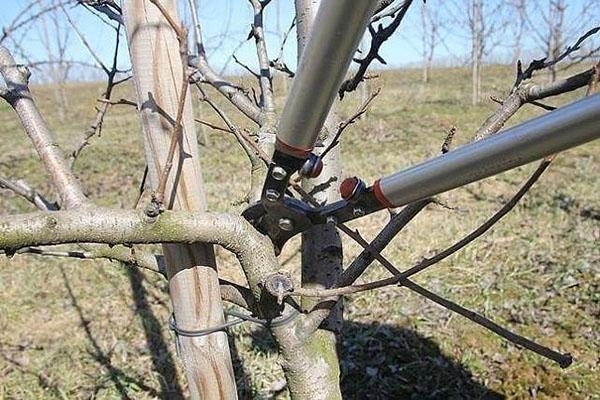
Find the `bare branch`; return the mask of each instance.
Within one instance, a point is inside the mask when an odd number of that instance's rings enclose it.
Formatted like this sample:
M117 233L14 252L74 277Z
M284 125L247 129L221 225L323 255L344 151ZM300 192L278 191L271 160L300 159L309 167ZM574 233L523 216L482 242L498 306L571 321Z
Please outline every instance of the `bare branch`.
M264 8L268 5L270 1L250 0L254 11L254 21L251 33L255 40L259 67L260 68L261 106L264 118L264 122L270 125L275 125L275 108L273 98L272 75L271 77L270 63L268 55L264 32L264 22L263 18Z
M89 141L92 137L101 133L105 117L108 112L110 105L115 104L110 102L110 98L115 87L120 84L128 81L132 77L128 77L115 81L116 75L118 71L118 56L120 44L120 26L114 31L116 32L115 45L112 64L110 70L105 67L104 70L107 75L107 82L103 97L100 101L102 104L96 108L96 115L93 121L88 128L84 131L83 136L74 150L69 154L69 160L71 167L84 148L89 145ZM117 103L121 104L125 103Z
M87 251L64 250L65 251L34 247L27 247L19 249L15 254L27 254L54 257L58 257L82 259L93 260L104 259L112 261L120 262L129 266L145 269L165 276L165 268L162 256L156 256L146 252L131 248L119 247L112 247L97 245L87 245Z
M105 15L110 19L120 24L123 24L122 17L122 11L120 7L112 0L77 0L78 3L92 8L98 12Z
M548 60L546 57L532 61L527 68L523 72L520 60L518 63L517 72L517 78L514 86L515 90L524 80L531 79L534 73L534 72L554 66L574 52L580 50L582 45L587 39L600 31L600 26L590 30L580 37L572 46L568 46L562 53L552 60Z
M193 0L189 1L192 12L193 21L194 21L196 49L197 55L189 59L189 63L190 67L196 68L200 76L198 80L192 75L193 81L199 80L211 85L233 104L236 108L253 121L260 125L261 121L261 110L250 98L245 90L229 81L215 72L211 67L207 59L204 43L202 38L201 27L197 17L197 11Z
M15 181L11 181L7 179L0 177L0 188L4 188L12 191L16 194L24 198L31 203L41 210L57 210L59 206L55 203L51 202L41 195L35 190L25 182L21 180Z
M564 79L545 84L528 84L525 82L520 83L518 88L514 89L507 99L502 102L502 104L495 113L488 117L476 133L476 141L498 132L511 117L526 103L532 103L538 100L566 93L587 86L594 73L594 68L591 69Z
M522 346L540 355L556 362L563 368L568 367L572 362L572 358L570 354L562 354L509 331L490 320L482 316L455 303L441 297L406 278L399 281L401 285L440 305L445 308L455 312L515 344ZM372 252L376 259L382 263L391 273L400 276L408 274L408 271L402 273L398 270L378 252L370 247L369 243L364 240L358 233L342 226L340 228L364 248Z
M2 34L0 37L0 45L14 32L36 21L41 17L46 14L55 10L70 2L72 0L62 0L42 9L37 12L30 15L23 19L20 19L28 13L37 2L33 1L28 4L16 17L9 25L2 28Z
M333 148L339 144L339 140L342 134L347 127L355 123L363 115L367 112L369 107L371 103L381 92L381 88L377 88L374 92L370 94L368 98L363 102L356 112L349 117L338 125L337 130L329 146L320 154L320 158L324 158Z
M62 251L45 248L27 247L18 250L15 254L22 254L70 258L89 260L96 260L103 259L124 264L130 267L134 267L143 269L160 274L161 276L166 277L165 263L163 255L154 255L150 253L131 248L129 254L122 251L115 251L115 248L97 245L87 245L94 250L86 251L82 251L66 250ZM250 290L243 286L223 279L219 279L221 294L223 300L247 309L252 311L256 311L256 303ZM0 251L3 255L5 251Z
M182 80L181 89L179 96L176 115L170 135L171 138L166 160L161 172L156 191L153 195L152 201L156 203L159 208L163 206L164 200L164 196L172 167L175 154L183 129L182 121L187 94L189 87L189 79L186 68L188 47L187 40L187 29L183 26L178 25L174 18L163 6L159 0L150 0L160 11L175 32L179 43L179 51L182 63Z
M79 182L68 166L62 153L54 141L52 135L38 109L29 90L28 83L30 74L27 68L16 64L15 60L6 48L0 46L0 73L4 78L6 85L6 91L3 97L13 108L19 117L24 128L41 158L57 189L64 207L71 208L79 206L85 203L86 199Z
M396 30L400 25L413 1L414 0L407 0L402 3L401 7L391 23L385 28L380 24L376 30L371 26L369 26L369 31L371 35L371 46L368 53L363 59L355 60L359 65L359 68L353 77L345 81L341 86L339 90L340 99L344 97L344 93L353 91L363 80L368 68L373 60L377 60L383 64L386 64L385 60L379 55L379 50L381 46Z
M286 63L282 61L283 59L283 55L284 49L290 34L296 25L296 17L294 17L290 26L284 35L281 43L278 56L274 60L270 61L270 66L275 69L286 74L288 77L293 78L296 74L290 70Z

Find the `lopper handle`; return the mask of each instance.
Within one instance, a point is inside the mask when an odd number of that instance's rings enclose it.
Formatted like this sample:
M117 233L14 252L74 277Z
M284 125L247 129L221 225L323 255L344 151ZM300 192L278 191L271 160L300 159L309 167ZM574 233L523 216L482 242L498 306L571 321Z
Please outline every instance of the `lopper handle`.
M466 145L443 155L409 168L384 177L374 184L373 192L380 202L388 207L397 207L444 192L531 162L585 143L600 138L600 93L575 102L556 110L506 130L486 139Z
M295 77L280 120L276 140L276 151L301 159L307 158L313 147L351 62L357 47L368 25L378 3L378 0L327 0L322 1L317 13L312 31L303 51Z

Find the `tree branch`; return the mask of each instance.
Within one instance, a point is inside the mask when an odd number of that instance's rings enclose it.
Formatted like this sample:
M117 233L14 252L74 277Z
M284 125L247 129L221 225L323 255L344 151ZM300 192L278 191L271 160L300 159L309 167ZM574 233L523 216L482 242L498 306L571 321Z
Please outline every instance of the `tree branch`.
M251 33L255 40L259 66L260 70L261 102L263 116L263 120L266 124L275 125L275 108L273 98L272 78L271 74L270 65L264 33L264 22L263 17L264 9L270 1L250 0L254 11L254 21Z
M360 82L362 82L369 66L373 60L377 60L383 64L386 64L385 60L379 55L379 50L381 46L396 30L400 25L413 1L414 0L407 0L402 3L401 7L391 23L385 28L380 24L376 30L371 26L369 26L369 31L371 35L371 46L368 53L363 59L355 60L359 65L359 68L353 77L343 82L339 90L340 99L344 97L345 92L350 92L356 89Z
M210 65L207 58L201 31L201 26L198 21L196 9L194 4L192 11L195 27L196 56L189 59L189 66L197 69L200 75L200 80L211 85L233 104L239 110L250 119L258 124L261 124L261 110L250 98L242 88L230 82L215 72ZM189 1L193 4L193 0Z
M15 181L11 181L7 179L0 177L0 188L4 188L12 191L16 194L24 198L31 203L41 210L57 210L59 206L55 203L51 202L41 195L34 189L22 180Z
M63 206L67 208L77 207L84 204L86 200L79 182L69 168L61 151L54 141L51 133L37 107L28 86L30 74L27 68L17 64L7 48L0 46L0 73L4 78L6 85L6 91L2 97L12 106L20 119L25 131L31 140L54 184L61 198Z
M588 70L565 79L545 84L521 83L502 103L496 112L486 119L486 120L478 130L476 134L476 141L496 133L503 128L505 123L525 104L534 102L545 98L559 95L587 86L594 75L594 67Z
M42 256L71 258L87 260L95 260L102 259L122 263L128 266L140 268L157 273L166 278L166 272L164 258L162 255L154 255L147 252L132 248L129 254L123 254L123 251L114 251L117 249L98 245L93 247L93 250L87 251L77 251L71 250L61 251L44 248L30 247L26 247L18 250L15 254L37 255ZM223 279L219 279L222 300L229 302L254 312L256 311L256 303L250 290L243 286ZM0 251L3 255L5 251Z

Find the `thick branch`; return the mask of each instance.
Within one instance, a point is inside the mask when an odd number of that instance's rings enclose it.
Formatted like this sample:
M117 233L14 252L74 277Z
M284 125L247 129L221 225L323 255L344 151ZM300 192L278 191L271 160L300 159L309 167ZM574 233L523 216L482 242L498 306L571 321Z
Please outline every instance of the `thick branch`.
M196 213L181 211L165 211L157 218L148 218L142 210L126 210L102 208L81 208L70 211L40 212L10 216L4 216L0 225L0 248L10 253L25 247L71 243L100 243L112 245L127 243L132 244L175 243L195 243L204 242L218 244L235 253L244 267L253 276L262 276L253 273L263 266L277 266L271 244L241 217L225 214ZM256 289L259 283L258 279L250 283ZM255 296L260 297L260 292L254 292Z

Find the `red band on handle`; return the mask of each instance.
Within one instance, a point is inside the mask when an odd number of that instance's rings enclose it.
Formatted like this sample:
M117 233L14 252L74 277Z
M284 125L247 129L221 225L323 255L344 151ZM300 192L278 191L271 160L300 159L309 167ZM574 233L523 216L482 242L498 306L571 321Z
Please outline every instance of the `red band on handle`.
M281 152L298 158L303 159L307 158L311 154L312 149L298 148L287 144L282 141L278 138L276 138L276 142L275 146L276 150Z
M381 205L387 208L391 208L395 207L393 205L384 195L380 185L380 180L377 180L373 185L373 193L375 198L379 203Z

